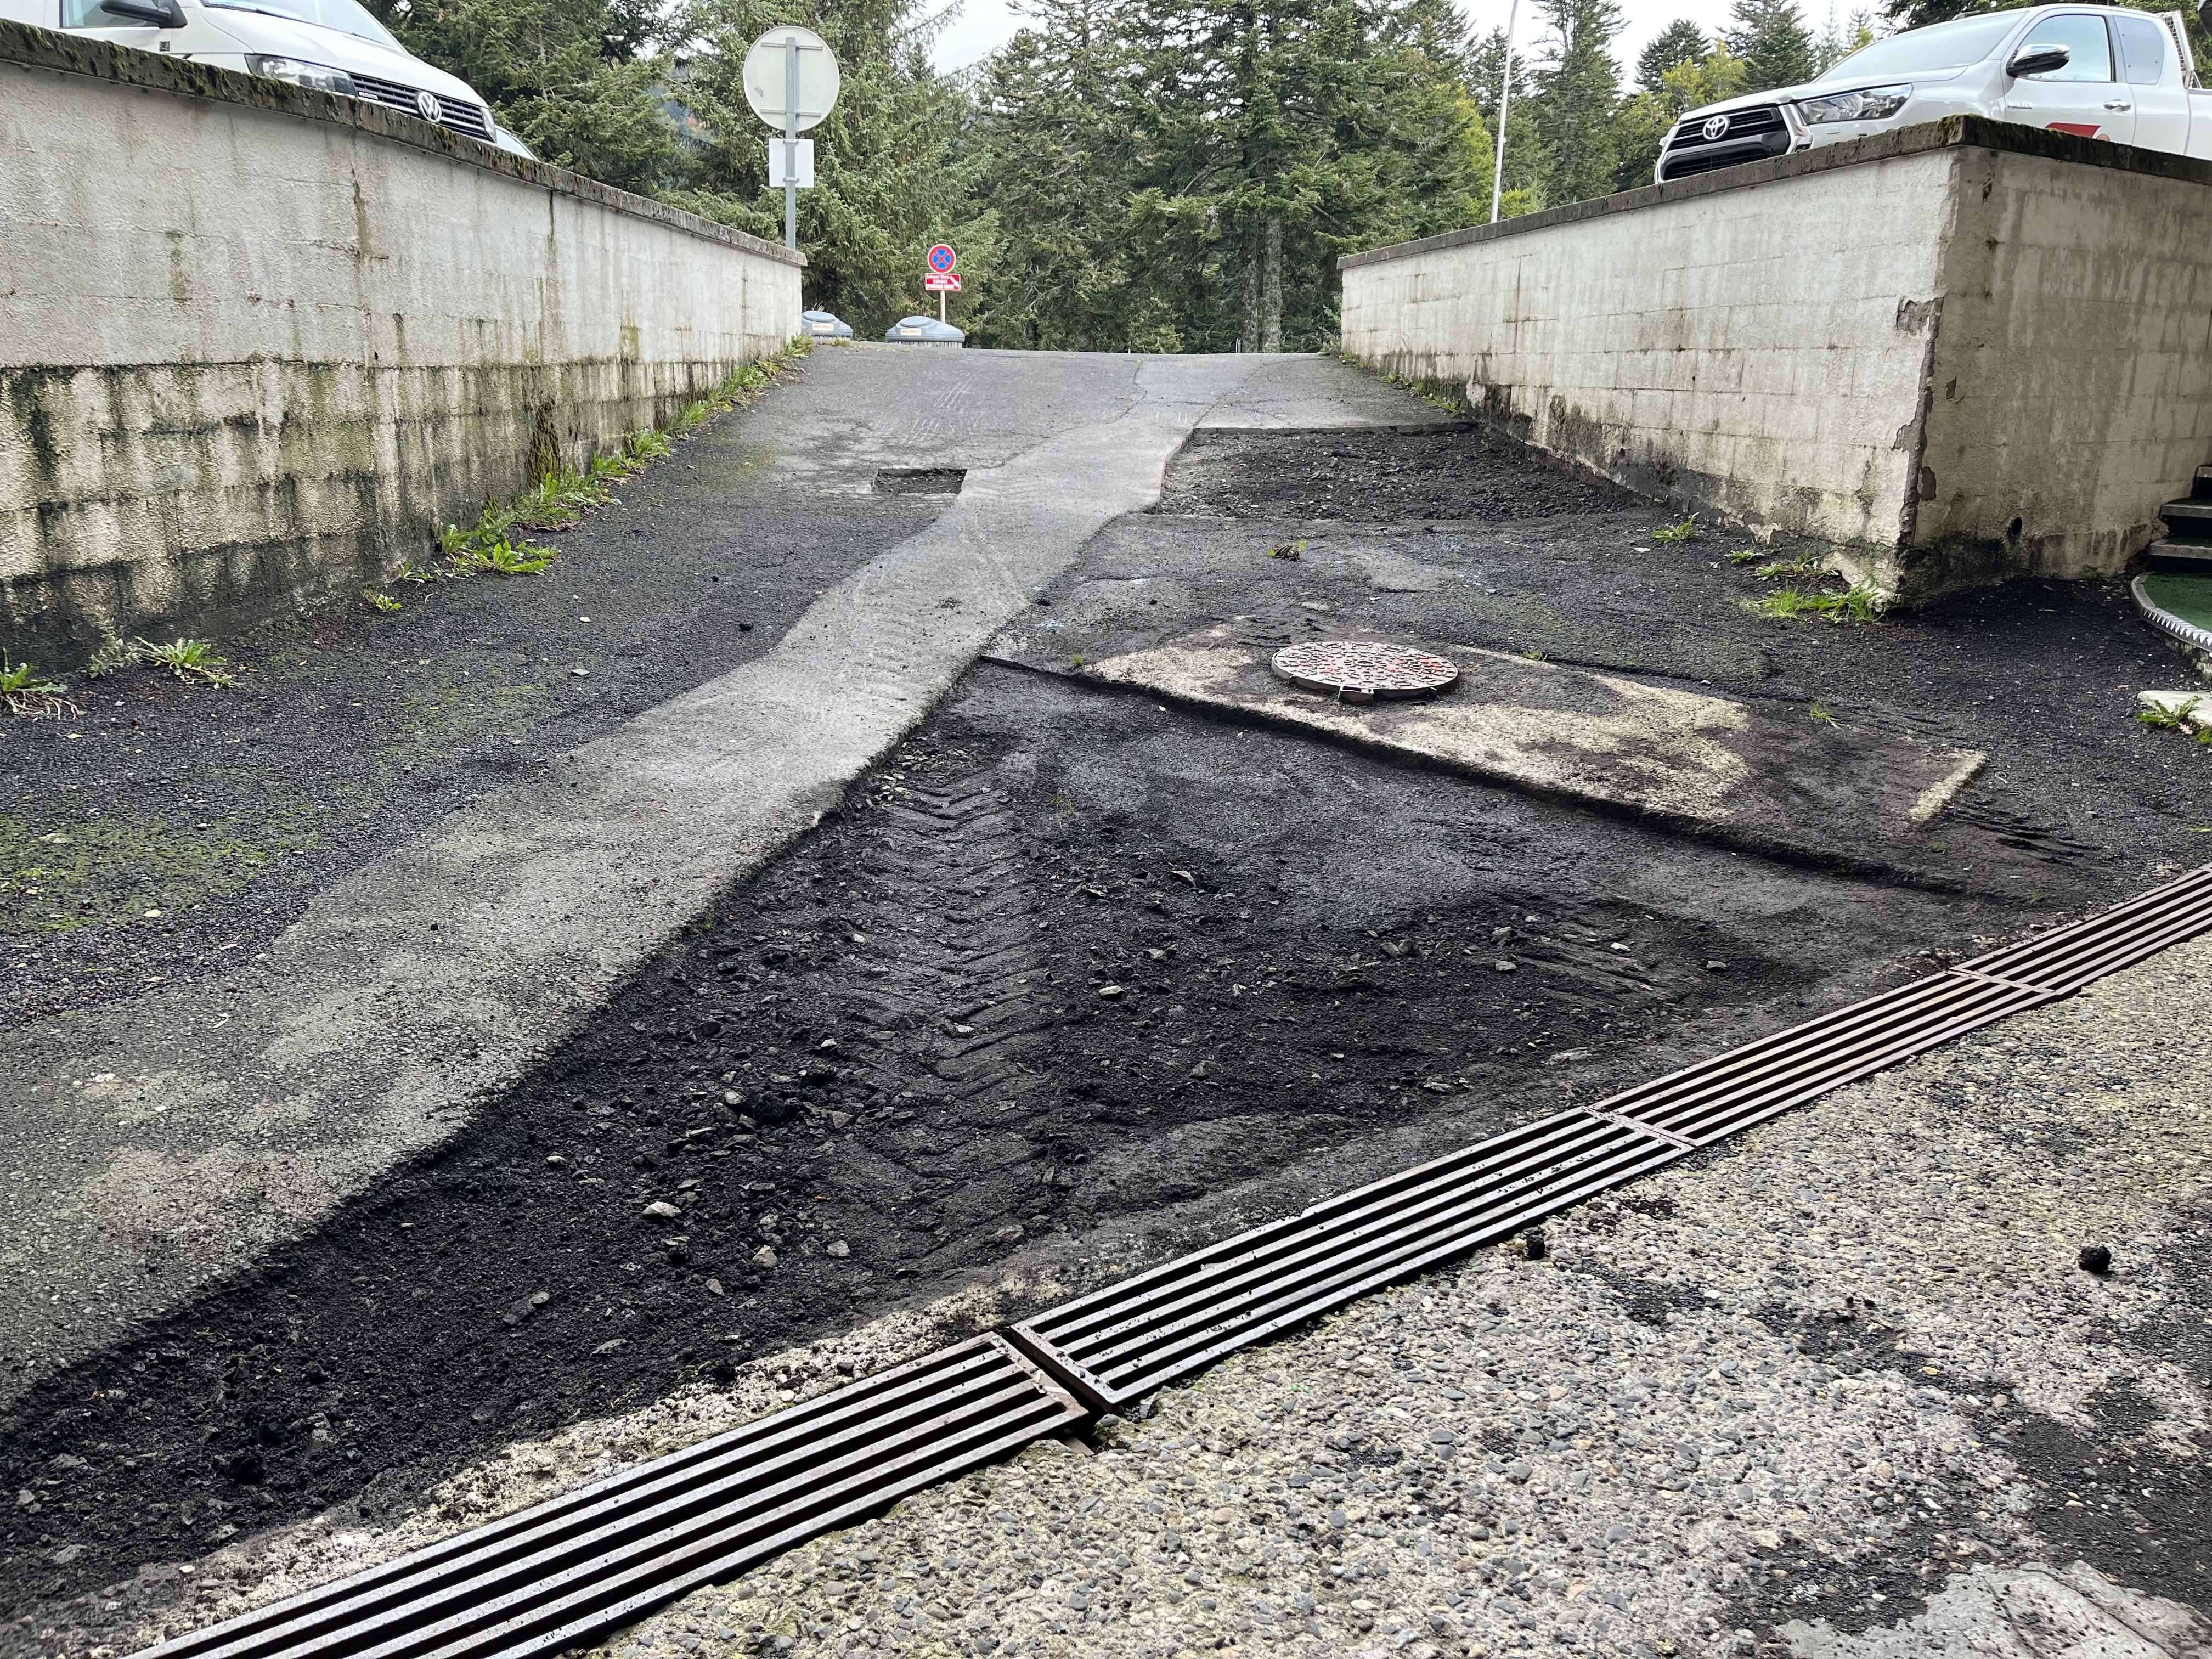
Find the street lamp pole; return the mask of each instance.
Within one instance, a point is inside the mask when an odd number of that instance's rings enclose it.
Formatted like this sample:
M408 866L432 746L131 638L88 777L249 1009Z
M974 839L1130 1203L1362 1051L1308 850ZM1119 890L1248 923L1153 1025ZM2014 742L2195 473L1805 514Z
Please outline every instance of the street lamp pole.
M1517 16L1517 0L1512 0L1509 11L1498 106L1492 200L1490 218L1492 223L1498 222L1502 204L1502 179L1506 143L1507 120L1509 114L1514 29Z

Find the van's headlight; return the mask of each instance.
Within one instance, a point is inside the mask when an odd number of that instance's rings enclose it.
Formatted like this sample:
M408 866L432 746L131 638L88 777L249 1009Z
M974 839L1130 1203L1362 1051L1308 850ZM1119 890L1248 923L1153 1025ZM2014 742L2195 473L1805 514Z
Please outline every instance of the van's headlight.
M1887 119L1901 109L1911 94L1912 88L1908 83L1838 94L1799 100L1798 110L1808 125L1853 121Z
M307 88L348 96L357 95L355 83L348 74L336 68L275 56L248 53L246 62L251 73Z

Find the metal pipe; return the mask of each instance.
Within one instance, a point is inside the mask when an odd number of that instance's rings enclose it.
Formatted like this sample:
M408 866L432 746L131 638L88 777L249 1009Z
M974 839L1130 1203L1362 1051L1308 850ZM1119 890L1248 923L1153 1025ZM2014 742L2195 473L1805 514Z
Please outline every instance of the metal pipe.
M786 90L784 120L785 240L787 247L795 250L798 246L796 225L798 188L796 181L797 119L800 92L799 46L796 39L787 36L785 42Z
M1505 151L1507 124L1509 113L1514 28L1517 16L1517 0L1511 0L1505 34L1504 65L1501 75L1493 178L1493 194L1489 222L1495 223L1499 221L1502 199L1502 176Z

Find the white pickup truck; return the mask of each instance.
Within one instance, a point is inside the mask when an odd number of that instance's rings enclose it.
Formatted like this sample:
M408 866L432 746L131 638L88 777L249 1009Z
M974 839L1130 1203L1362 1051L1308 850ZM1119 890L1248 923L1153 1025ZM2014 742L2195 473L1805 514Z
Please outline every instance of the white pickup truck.
M2048 5L1967 17L1884 38L1847 57L1812 82L1746 95L1689 111L1671 129L1654 173L1661 183L1954 115L1970 114L2212 160L2212 94L2203 92L2180 14L2093 5Z

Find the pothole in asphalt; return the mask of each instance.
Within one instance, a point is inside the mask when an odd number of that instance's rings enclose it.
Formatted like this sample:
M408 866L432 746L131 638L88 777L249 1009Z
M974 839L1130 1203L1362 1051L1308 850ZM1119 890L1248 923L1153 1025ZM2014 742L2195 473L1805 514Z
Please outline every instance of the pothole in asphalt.
M380 1513L498 1444L648 1401L675 1384L942 1289L1044 1238L1170 1213L1186 1236L1225 1233L1251 1219L1253 1184L1303 1168L1331 1189L1579 1101L1912 970L1914 951L2021 925L1996 902L1877 887L1764 862L1551 803L988 666L852 795L847 810L700 920L571 1041L449 1146L140 1340L38 1384L0 1426L15 1505L0 1530L10 1607L108 1583L241 1532L353 1499Z
M921 469L878 469L873 483L877 493L902 495L942 495L959 494L964 482L965 468L925 468Z

